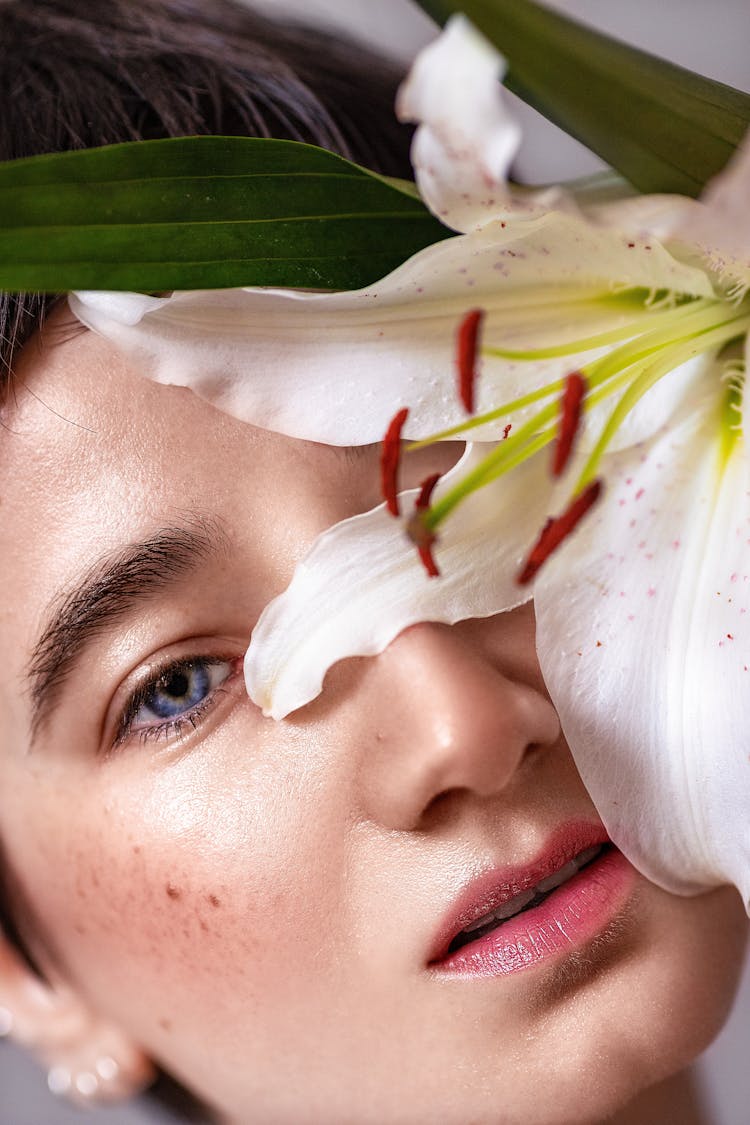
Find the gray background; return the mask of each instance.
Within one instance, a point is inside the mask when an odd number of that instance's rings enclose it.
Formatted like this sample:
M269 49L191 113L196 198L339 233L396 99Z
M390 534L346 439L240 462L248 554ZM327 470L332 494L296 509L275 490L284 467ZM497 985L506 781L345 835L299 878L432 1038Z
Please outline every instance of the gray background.
M617 0L547 0L552 5L673 60L746 90L750 90L750 0ZM9 1042L0 1044L0 1125L62 1125L85 1122L94 1125L155 1125L172 1119L143 1104L82 1114L58 1102L47 1093L44 1074ZM281 16L287 13L345 28L405 59L434 33L429 20L406 0L257 0L257 5ZM746 1125L750 1118L750 971L746 971L743 986L727 1027L699 1064L701 1082L715 1125ZM543 181L581 174L599 166L594 156L523 106L519 111L528 135L517 166L526 177Z

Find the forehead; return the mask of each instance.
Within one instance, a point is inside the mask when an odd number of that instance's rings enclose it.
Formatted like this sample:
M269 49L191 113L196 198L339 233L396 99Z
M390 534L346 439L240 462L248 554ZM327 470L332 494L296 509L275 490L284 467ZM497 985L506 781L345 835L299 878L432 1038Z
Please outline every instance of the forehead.
M18 369L16 392L0 441L3 528L0 572L5 604L0 614L3 650L9 645L18 654L29 651L47 606L104 555L170 524L181 524L195 516L223 522L248 574L258 610L287 583L295 562L318 533L341 516L342 462L341 452L263 431L223 414L185 389L158 385L142 377L108 343L90 332L68 332L41 347L29 346Z

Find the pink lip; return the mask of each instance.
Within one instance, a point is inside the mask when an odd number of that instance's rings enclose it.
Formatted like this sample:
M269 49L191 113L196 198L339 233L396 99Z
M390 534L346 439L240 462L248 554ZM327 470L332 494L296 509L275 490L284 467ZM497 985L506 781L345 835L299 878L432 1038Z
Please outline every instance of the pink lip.
M612 846L579 872L549 894L543 902L502 923L496 929L450 953L449 946L460 931L473 922L560 869L582 851L596 845L611 843L601 824L583 822L564 825L552 835L541 856L522 868L497 869L474 881L459 898L440 927L428 965L441 972L467 976L503 975L531 967L551 957L570 952L596 936L623 907L632 889L636 873L624 856Z

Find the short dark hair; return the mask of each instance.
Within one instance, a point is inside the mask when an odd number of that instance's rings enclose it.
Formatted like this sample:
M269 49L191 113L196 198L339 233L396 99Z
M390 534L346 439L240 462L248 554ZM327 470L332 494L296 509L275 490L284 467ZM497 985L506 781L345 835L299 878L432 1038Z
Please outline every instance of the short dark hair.
M395 68L361 46L300 25L280 25L230 0L0 0L0 160L141 139L207 134L270 136L315 143L389 175L409 177L408 145L411 131L394 120L393 103L399 76ZM14 357L36 330L55 297L33 293L0 293L0 402L9 384Z

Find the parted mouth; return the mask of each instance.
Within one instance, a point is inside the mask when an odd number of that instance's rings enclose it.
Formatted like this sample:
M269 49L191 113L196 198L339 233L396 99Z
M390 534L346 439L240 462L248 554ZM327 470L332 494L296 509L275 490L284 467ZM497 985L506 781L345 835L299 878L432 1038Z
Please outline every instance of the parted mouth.
M433 964L487 934L523 912L532 910L589 864L594 863L611 844L604 828L599 824L584 823L564 826L553 835L541 856L522 868L495 870L472 882L458 899L440 930L429 963Z
M595 845L582 851L556 872L540 881L533 887L523 891L509 899L498 908L483 915L475 921L462 929L451 942L447 950L449 954L478 939L497 928L504 922L542 903L551 892L574 876L580 870L599 856L606 845Z

